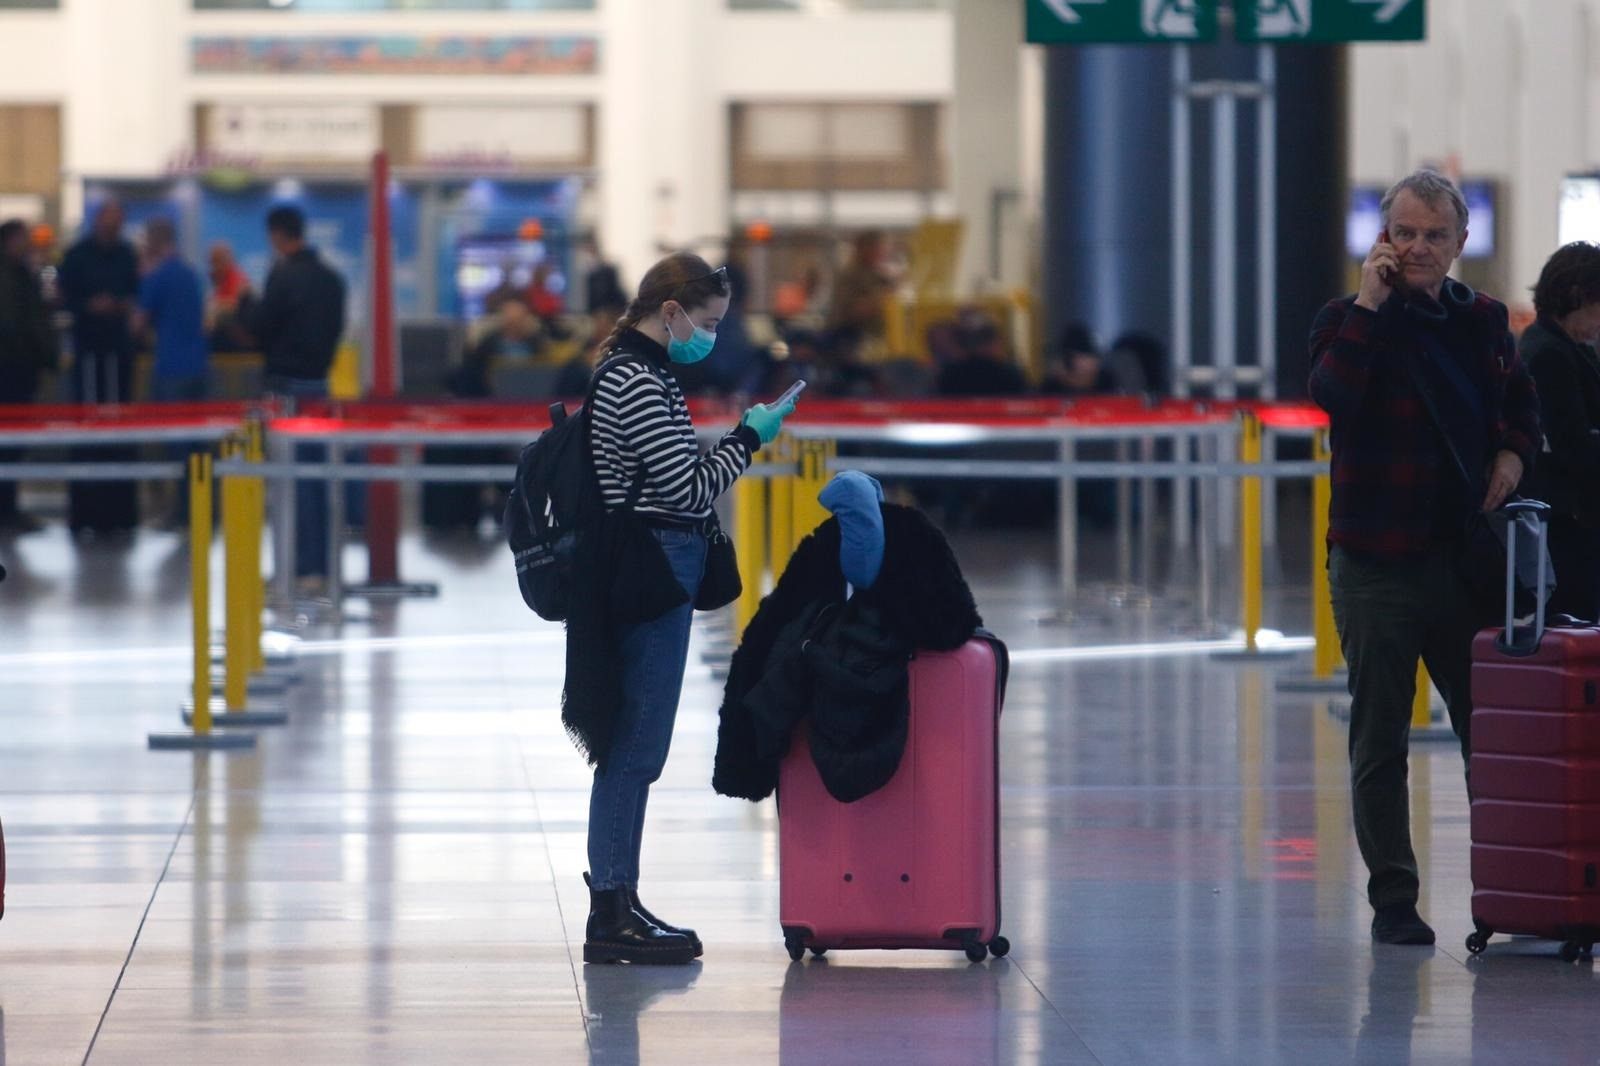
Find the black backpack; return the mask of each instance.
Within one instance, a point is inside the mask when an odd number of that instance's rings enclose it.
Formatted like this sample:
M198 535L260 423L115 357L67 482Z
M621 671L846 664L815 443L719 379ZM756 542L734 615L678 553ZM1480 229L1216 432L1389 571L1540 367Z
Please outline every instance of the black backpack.
M609 368L624 362L646 363L640 357L625 353L607 360L595 371L584 407L570 416L561 402L550 406L553 426L522 450L507 502L504 526L513 557L520 591L528 607L545 620L565 621L569 615L575 551L581 516L598 513L603 507L590 453L590 412L595 384ZM630 492L636 502L642 480Z

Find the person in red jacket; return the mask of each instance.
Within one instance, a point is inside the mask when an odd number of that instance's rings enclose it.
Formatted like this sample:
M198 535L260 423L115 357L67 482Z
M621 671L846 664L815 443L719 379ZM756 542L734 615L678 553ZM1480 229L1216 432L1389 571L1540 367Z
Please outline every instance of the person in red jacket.
M1407 767L1409 726L1419 656L1442 693L1464 757L1469 752L1471 643L1487 617L1470 592L1463 565L1468 524L1475 511L1492 512L1515 490L1541 447L1538 400L1531 379L1519 360L1505 305L1447 277L1467 238L1468 207L1454 184L1440 174L1421 170L1399 181L1381 201L1382 228L1362 268L1360 292L1325 305L1312 326L1310 396L1331 416L1332 496L1328 542L1333 609L1349 674L1352 701L1349 738L1354 818L1359 847L1368 868L1373 937L1384 944L1433 944L1434 933L1416 911L1420 880L1411 841Z

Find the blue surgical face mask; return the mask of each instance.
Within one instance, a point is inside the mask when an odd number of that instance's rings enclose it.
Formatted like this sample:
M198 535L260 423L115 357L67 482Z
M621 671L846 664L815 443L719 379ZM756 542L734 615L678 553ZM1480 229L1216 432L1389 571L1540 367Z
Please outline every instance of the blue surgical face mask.
M666 323L669 336L668 350L669 358L675 363L687 365L697 363L703 360L711 353L716 341L716 333L694 325L685 312L684 317L692 327L692 333L688 339L680 340L676 335L670 320Z

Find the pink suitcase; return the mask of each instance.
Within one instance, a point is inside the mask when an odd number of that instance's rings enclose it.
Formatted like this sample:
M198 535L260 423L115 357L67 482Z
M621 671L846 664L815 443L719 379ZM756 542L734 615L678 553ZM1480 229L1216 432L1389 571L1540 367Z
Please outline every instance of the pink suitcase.
M1473 932L1465 944L1472 955L1484 952L1495 932L1530 935L1562 942L1561 957L1573 962L1600 941L1600 711L1600 630L1590 626L1544 628L1543 611L1537 612L1533 628L1515 628L1509 611L1505 626L1480 632L1473 646L1471 752L1471 856ZM1546 536L1542 506L1523 501L1506 506L1541 515L1540 541Z
M809 947L815 956L834 948L924 948L964 950L973 962L1008 953L1010 944L1000 934L998 727L1008 669L1006 645L983 631L952 653L919 653L910 666L910 719L906 749L895 775L884 788L848 805L829 796L812 761L803 726L797 732L780 769L780 920L790 957L798 960Z

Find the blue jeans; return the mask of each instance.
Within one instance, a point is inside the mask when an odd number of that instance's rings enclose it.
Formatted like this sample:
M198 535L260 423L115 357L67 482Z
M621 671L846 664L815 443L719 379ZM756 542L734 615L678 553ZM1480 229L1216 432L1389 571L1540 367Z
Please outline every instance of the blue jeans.
M328 570L329 530L328 482L321 479L300 479L295 484L295 577L326 577ZM326 379L305 379L270 376L266 382L268 392L294 400L327 398L328 393ZM319 463L327 461L327 447L320 444L302 444L296 446L294 457L296 462Z
M598 890L638 886L643 826L650 785L659 779L667 759L687 661L694 598L703 578L707 548L704 535L697 531L654 530L674 574L689 595L690 601L648 622L623 628L621 635L623 704L606 772L596 771L592 788L588 835L588 850L592 887Z

